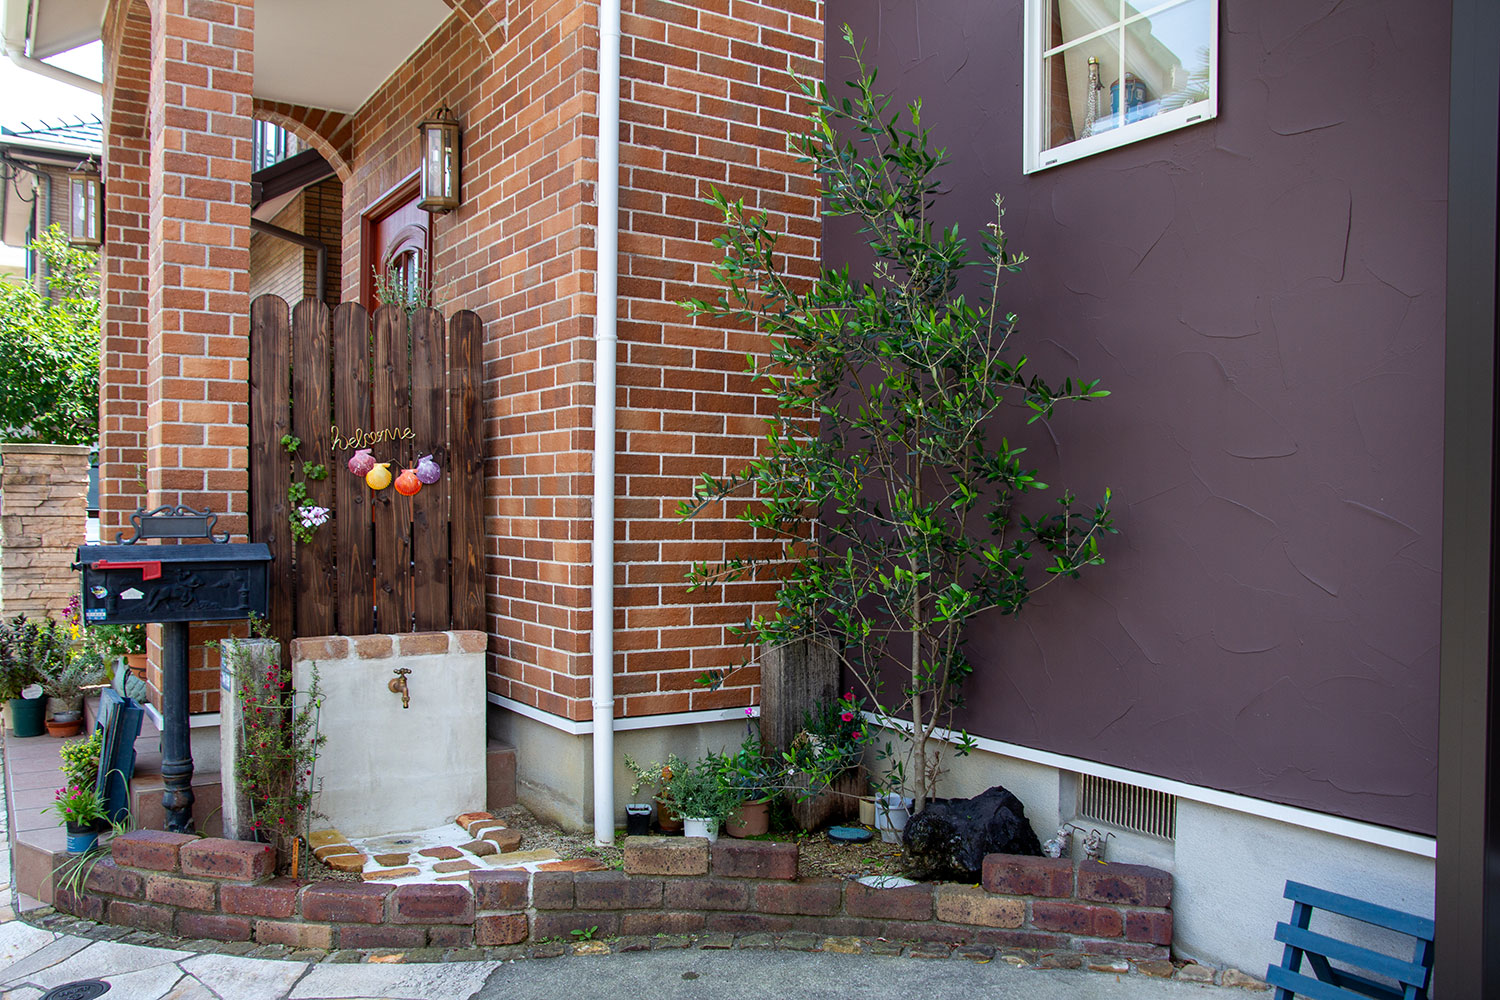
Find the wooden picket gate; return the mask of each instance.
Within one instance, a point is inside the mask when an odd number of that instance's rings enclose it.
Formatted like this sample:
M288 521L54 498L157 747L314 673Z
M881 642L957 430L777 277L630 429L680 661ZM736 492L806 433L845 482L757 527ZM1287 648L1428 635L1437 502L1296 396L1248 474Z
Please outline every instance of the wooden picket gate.
M362 305L345 302L334 309L309 298L290 311L282 298L266 294L252 303L250 354L250 537L268 544L272 553L270 630L288 648L292 637L484 628L481 324L475 312L457 311L446 324L438 311L382 306L371 317ZM383 431L395 434L366 446L396 474L430 452L443 470L440 479L410 498L390 487L376 492L346 468L361 436ZM288 489L306 462L328 467L326 480L305 480L311 504L332 508L332 516L305 545L292 537ZM289 434L301 439L295 455L287 454L281 439Z

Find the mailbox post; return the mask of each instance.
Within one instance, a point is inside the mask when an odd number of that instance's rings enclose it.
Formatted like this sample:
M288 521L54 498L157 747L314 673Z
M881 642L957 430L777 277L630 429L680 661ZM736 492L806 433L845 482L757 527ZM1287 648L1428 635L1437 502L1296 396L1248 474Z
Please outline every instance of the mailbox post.
M193 794L191 784L193 771L188 720L188 622L240 620L267 614L270 552L264 543L228 543L228 533L213 534L217 516L208 511L168 506L132 514L136 534L128 539L118 532L115 544L79 547L75 567L82 570L82 610L85 623L162 624L163 803L168 831L191 833ZM136 545L154 539L193 540L194 544Z

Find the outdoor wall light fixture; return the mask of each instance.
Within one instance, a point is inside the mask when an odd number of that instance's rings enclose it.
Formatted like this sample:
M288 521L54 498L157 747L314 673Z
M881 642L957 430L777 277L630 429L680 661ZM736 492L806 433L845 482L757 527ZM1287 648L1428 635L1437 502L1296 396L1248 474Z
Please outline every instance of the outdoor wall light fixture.
M103 242L103 212L101 175L97 162L91 158L82 162L69 173L69 243L76 247L98 248Z
M460 154L460 124L453 112L446 105L419 123L422 148L419 208L432 213L448 213L459 206Z

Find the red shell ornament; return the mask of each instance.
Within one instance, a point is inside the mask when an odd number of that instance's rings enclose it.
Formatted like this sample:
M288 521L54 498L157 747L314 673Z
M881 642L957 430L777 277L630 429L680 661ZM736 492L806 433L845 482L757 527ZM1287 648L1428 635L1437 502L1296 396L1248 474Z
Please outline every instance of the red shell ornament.
M394 485L397 492L406 496L412 496L419 492L422 486L421 482L413 469L406 469L396 477Z
M350 472L355 475L363 477L375 467L376 462L370 449L361 448L349 459L347 465Z

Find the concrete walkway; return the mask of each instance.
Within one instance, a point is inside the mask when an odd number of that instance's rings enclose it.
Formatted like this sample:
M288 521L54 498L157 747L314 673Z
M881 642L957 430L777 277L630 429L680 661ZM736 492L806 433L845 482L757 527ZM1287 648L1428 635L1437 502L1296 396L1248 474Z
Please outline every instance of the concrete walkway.
M674 939L659 941L648 951L611 954L603 941L554 948L560 957L462 961L402 961L425 956L358 952L300 953L290 959L257 958L91 938L38 927L17 916L17 906L28 901L12 897L10 851L0 851L0 1000L39 1000L51 989L85 980L101 980L111 986L104 1000L500 1000L546 1000L592 996L730 1000L826 998L841 1000L908 1000L915 995L935 1000L1007 1000L1169 1000L1188 997L1225 1000L1265 996L1260 992L1151 978L1142 974L1032 968L1002 960L978 961L741 948L720 951L708 940ZM124 928L98 928L117 938L144 936ZM6 836L7 810L0 808L0 837Z
M1077 970L1038 970L1004 963L768 951L685 949L549 959L400 964L279 961L97 941L46 931L16 919L0 927L0 999L39 1000L48 990L81 980L98 979L111 985L108 1000L384 1000L548 1000L572 996L650 997L654 1000L797 998L908 1000L912 997L1047 1000L1159 1000L1265 996L1238 989Z

